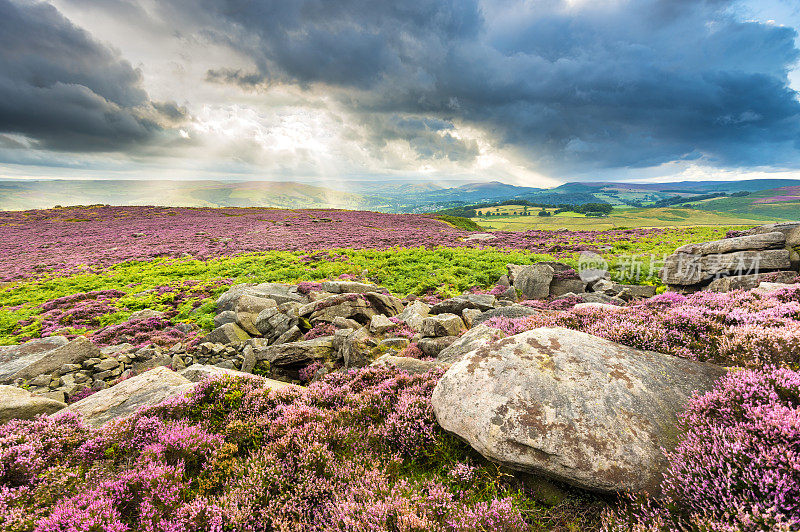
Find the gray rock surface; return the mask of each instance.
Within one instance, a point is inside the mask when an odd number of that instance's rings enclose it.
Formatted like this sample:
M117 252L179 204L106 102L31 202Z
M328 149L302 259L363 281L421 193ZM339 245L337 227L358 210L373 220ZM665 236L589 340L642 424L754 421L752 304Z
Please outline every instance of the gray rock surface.
M724 254L739 251L753 250L754 251L772 249L776 249L784 247L786 239L786 234L778 231L760 234L756 234L724 239L703 243L687 244L676 249L674 253L680 253L696 255Z
M468 353L486 345L490 342L501 338L506 335L497 328L491 327L486 324L480 324L467 331L459 338L447 347L440 351L437 356L437 360L440 362L451 364L456 362Z
M259 313L255 322L255 326L264 338L273 341L285 333L297 324L297 318L283 312L278 308L266 308Z
M422 374L426 373L432 369L442 367L442 363L438 361L425 361L416 359L409 357L402 357L390 355L383 355L370 364L372 366L379 366L394 367L406 371L411 374Z
M333 352L332 336L325 336L314 339L261 347L254 346L255 357L259 360L264 360L273 365L280 366L290 366L306 364L312 361L330 359Z
M41 396L32 395L29 391L23 389L15 386L0 385L0 424L13 419L32 419L38 415L43 414L50 414L62 409L67 406L64 402Z
M334 294L353 293L380 292L380 287L374 284L342 280L334 280L332 281L325 281L321 283L321 290L327 292Z
M783 283L792 281L798 277L798 272L793 271L759 274L724 277L714 280L707 286L707 290L717 292L727 292L742 289L747 290L755 288L766 278L771 278L775 282Z
M7 346L0 346L0 383L11 383L14 379L14 375L19 371L45 357L47 353L68 343L68 338L61 336L52 336L49 337L31 340L23 344Z
M693 393L708 391L725 370L721 367L631 348L580 332L562 328L540 328L506 338L468 353L448 369L433 391L432 403L437 420L444 429L456 434L489 459L515 469L545 475L579 487L604 492L615 492L623 490L657 492L662 473L667 465L661 448L672 449L677 441L677 418Z
M203 339L204 342L218 343L223 344L235 344L244 342L250 339L250 335L237 325L233 323L228 323L216 328L207 334Z
M100 356L100 349L84 337L79 337L54 349L42 352L24 359L24 365L20 366L18 358L13 365L19 368L16 372L5 378L2 382L11 382L17 379L31 379L43 374L49 374L57 371L65 364L79 364L88 359ZM0 368L0 372L4 373L8 371Z
M248 294L244 294L238 300L235 309L236 321L239 326L250 335L259 335L259 332L255 324L259 313L266 308L273 308L279 306L275 300Z
M558 297L568 293L581 293L585 291L585 284L579 277L574 279L553 279L549 288L549 297Z
M428 313L434 315L446 313L455 314L460 314L466 309L476 309L482 311L488 310L495 307L496 299L495 295L481 294L468 294L454 297L433 305Z
M527 306L517 304L490 310L482 313L473 320L472 326L476 327L491 318L495 317L518 318L538 314L539 312Z
M158 367L123 381L111 387L97 392L70 405L62 411L71 411L81 414L86 422L92 426L99 427L114 419L132 414L139 408L146 405L155 405L166 399L189 391L195 385L191 381L165 367Z
M751 251L739 251L731 253L718 255L693 255L681 253L677 253L667 257L662 273L662 280L669 285L696 285L721 276L737 275L787 269L791 266L789 250L784 249L777 250Z
M416 343L426 357L436 358L442 351L454 343L459 338L455 336L442 336L438 337L430 337L422 338Z
M439 314L437 315L428 317L423 320L421 334L426 337L453 336L459 335L464 326L463 320L458 315L452 314Z
M553 280L554 269L550 265L544 264L534 264L521 268L514 276L513 286L522 293L523 299L543 299L548 297L550 290L550 285Z

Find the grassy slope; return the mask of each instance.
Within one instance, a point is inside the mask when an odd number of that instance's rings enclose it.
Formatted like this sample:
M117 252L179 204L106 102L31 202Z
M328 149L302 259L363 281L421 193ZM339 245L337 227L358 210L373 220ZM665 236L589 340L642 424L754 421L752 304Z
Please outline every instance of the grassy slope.
M697 209L671 208L635 208L615 211L607 217L598 218L581 216L574 213L563 213L549 217L540 217L536 215L540 209L528 209L533 214L529 216L520 216L478 217L472 219L484 228L499 230L516 230L539 229L552 230L562 228L577 230L599 230L625 228L659 227L712 226L745 225L757 225L765 223L765 219L743 214L730 214ZM500 212L519 212L520 207L507 206Z
M758 203L758 200L786 194L785 189L774 189L756 192L746 197L731 197L697 202L696 208L706 211L720 211L735 215L773 221L800 220L800 201L787 201L772 203Z

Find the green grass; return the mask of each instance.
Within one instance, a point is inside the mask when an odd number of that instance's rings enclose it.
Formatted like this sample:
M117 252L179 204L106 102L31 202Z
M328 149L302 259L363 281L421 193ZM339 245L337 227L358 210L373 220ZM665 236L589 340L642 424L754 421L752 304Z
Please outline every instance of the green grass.
M444 215L437 215L434 217L454 227L465 230L470 231L475 231L482 230L482 227L469 218L465 218L456 216Z

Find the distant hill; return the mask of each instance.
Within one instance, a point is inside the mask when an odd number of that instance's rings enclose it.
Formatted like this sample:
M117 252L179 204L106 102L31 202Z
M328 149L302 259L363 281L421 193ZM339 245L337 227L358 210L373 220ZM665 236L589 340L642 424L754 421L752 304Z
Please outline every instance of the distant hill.
M604 203L620 207L659 207L690 203L702 209L748 216L752 214L764 219L798 218L797 204L784 198L779 201L753 202L782 194L773 191L800 186L800 180L783 180L767 179L717 182L713 181L648 184L614 183L568 183L549 189L511 185L497 181L468 183L378 180L332 180L318 184L260 181L234 182L213 181L125 180L30 180L0 181L0 210L21 210L61 206L94 204L229 207L251 206L285 208L317 208L324 207L404 213L423 213L517 200L537 204L560 205L583 205L589 203ZM698 200L711 194L751 193L748 197Z
M715 211L772 221L789 220L800 220L800 181L797 185L753 192L749 195L744 197L726 197L698 202L689 204L698 209L709 211Z

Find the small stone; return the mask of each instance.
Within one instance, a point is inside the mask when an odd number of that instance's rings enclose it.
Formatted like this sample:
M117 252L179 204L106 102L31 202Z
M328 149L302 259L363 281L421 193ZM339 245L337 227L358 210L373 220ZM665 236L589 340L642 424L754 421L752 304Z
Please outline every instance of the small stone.
M408 346L410 342L407 338L397 337L387 338L379 342L379 346L387 348L402 349Z
M58 371L62 375L70 373L73 373L81 369L82 365L80 364L63 364Z
M94 367L95 370L102 371L110 370L115 368L119 365L119 361L113 358L109 358L102 361Z
M457 336L461 331L464 326L462 319L458 316L453 314L445 313L425 318L422 324L422 335L426 337L453 336Z
M382 334L396 325L386 316L381 314L373 316L370 321L369 328L370 332L374 334Z

